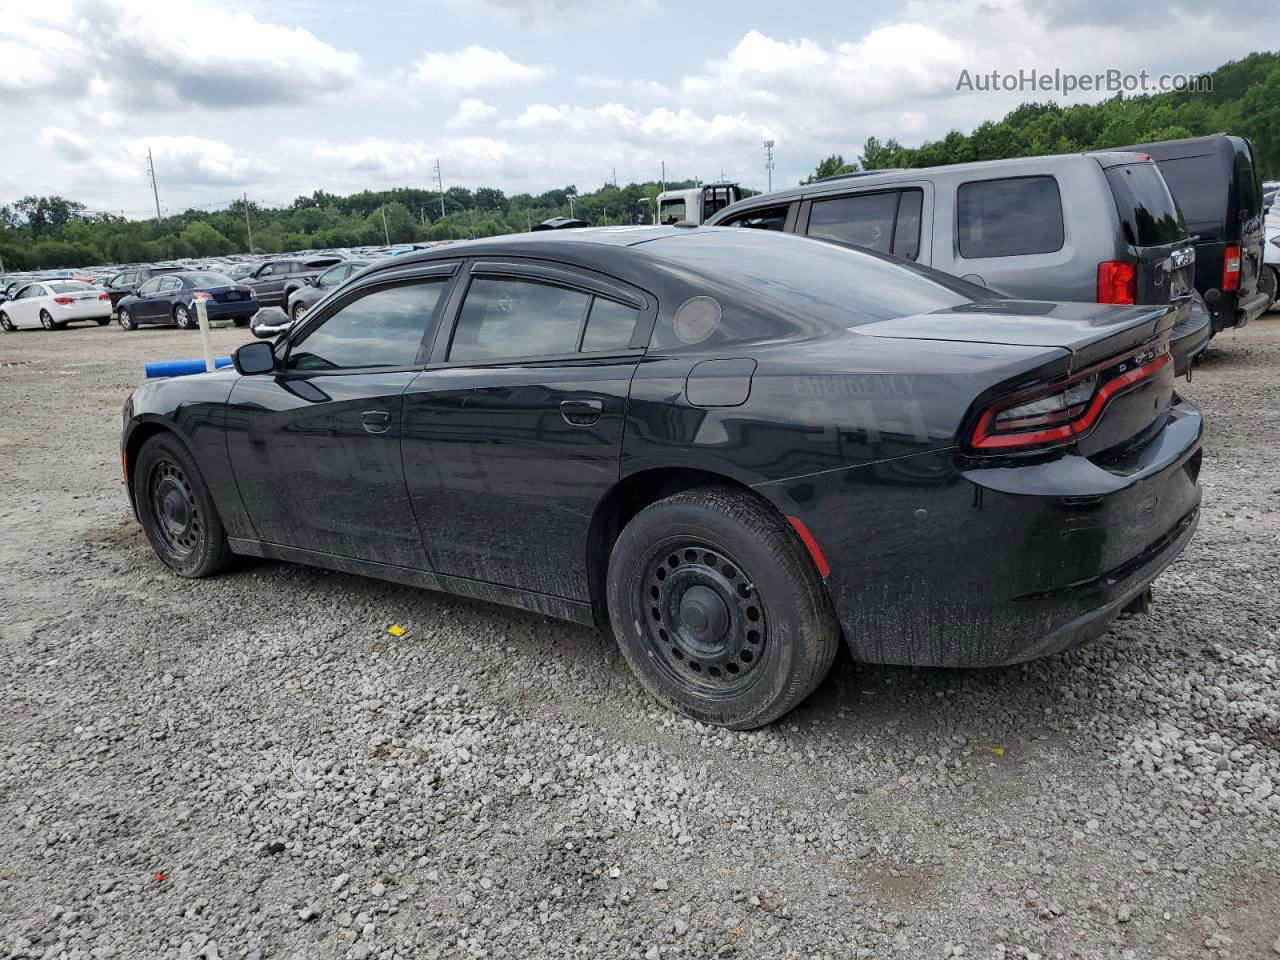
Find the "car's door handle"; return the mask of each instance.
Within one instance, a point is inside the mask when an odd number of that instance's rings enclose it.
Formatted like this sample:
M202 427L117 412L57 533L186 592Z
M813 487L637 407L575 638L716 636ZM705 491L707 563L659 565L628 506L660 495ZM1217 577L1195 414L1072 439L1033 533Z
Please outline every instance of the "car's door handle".
M596 399L570 399L561 401L560 408L564 420L571 425L580 426L592 425L600 419L603 409L603 401Z
M378 434L387 432L391 419L390 412L383 410L369 410L362 413L360 418L365 430L370 433Z

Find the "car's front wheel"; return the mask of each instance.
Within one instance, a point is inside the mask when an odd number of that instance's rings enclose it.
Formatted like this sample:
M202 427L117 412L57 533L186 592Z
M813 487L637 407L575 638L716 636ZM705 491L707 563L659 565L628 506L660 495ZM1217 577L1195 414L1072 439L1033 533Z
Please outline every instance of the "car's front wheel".
M301 322L307 312L308 308L303 302L294 303L292 310L292 320L296 323Z
M117 319L120 327L126 331L133 331L137 329L137 325L128 308L118 308L117 315Z
M7 313L0 311L0 328L5 332L16 332L16 328Z
M840 633L830 598L811 558L788 521L750 492L724 487L703 487L672 495L643 509L623 529L612 551L608 573L608 602L613 630L626 660L645 687L661 702L693 718L737 729L751 729L777 720L805 699L826 675L835 656Z
M1274 267L1264 267L1259 284L1262 291L1268 293L1272 299L1269 310L1280 310L1280 268Z
M161 561L180 576L195 578L210 575L224 568L231 557L226 535L208 488L192 458L176 439L160 433L143 444L133 468L132 491L139 518L150 543Z

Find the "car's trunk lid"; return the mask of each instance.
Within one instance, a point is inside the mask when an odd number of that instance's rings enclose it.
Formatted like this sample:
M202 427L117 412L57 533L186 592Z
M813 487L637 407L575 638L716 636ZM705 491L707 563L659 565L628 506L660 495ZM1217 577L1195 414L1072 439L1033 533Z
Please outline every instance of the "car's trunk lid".
M880 337L1053 347L1069 350L1071 358L1069 369L1078 369L1169 334L1176 320L1176 308L1169 304L1119 307L1084 303L996 300L967 303L951 309L864 324L853 328L857 334Z

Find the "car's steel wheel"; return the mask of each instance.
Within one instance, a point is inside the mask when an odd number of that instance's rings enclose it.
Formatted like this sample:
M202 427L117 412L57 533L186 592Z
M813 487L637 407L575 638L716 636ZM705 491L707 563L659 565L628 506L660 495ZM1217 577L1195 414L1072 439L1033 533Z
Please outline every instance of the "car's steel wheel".
M644 593L637 605L649 609L643 636L651 654L674 682L707 695L734 695L752 684L756 675L753 669L763 658L768 642L768 620L762 596L740 564L721 550L699 540L672 540L659 545L648 557L644 581L636 586Z
M174 317L176 325L183 330L190 329L194 326L191 315L186 306L182 304L177 304L174 309Z
M155 533L165 549L178 561L188 558L201 545L204 534L204 526L193 488L181 466L169 459L159 459L151 466L147 481L147 491L155 521Z
M117 318L121 328L127 331L131 331L136 329L136 325L128 309L124 308L119 308Z
M0 312L0 329L2 329L6 332L15 332L16 328L6 313Z
M39 318L42 325L46 330L54 330L54 323L51 315L45 310L41 310Z

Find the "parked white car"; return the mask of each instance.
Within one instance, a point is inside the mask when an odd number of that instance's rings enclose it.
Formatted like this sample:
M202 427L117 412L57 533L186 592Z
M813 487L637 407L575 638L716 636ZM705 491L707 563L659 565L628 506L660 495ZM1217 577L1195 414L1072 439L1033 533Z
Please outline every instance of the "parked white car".
M1270 292L1273 298L1270 310L1280 310L1280 206L1274 203L1268 211L1265 223L1266 232L1263 247L1263 267L1259 280L1260 287Z
M79 281L55 279L32 282L18 290L12 298L0 305L0 328L9 333L21 328L42 327L49 330L60 329L73 321L95 321L100 325L106 325L111 319L111 304L109 295L91 284Z

